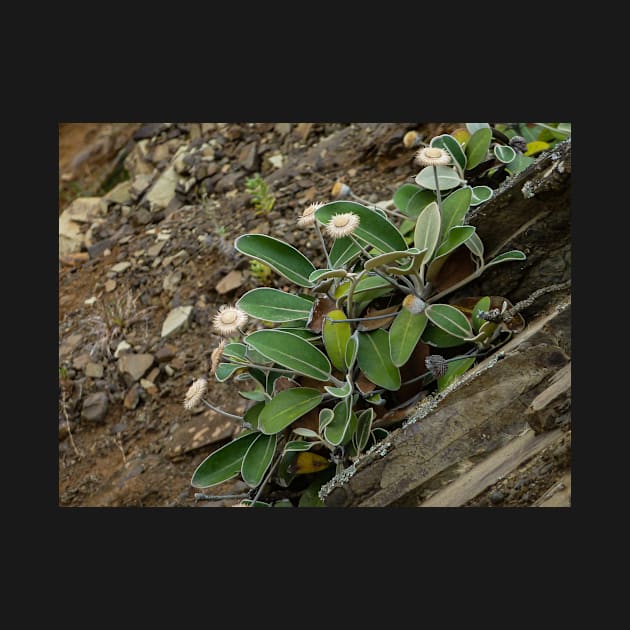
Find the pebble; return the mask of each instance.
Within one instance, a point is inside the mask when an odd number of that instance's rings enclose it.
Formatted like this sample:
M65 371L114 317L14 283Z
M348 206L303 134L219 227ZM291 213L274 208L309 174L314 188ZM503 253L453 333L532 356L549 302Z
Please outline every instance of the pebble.
M127 392L123 401L123 406L127 409L131 410L135 409L138 405L140 401L140 389L138 384L134 383Z
M102 423L106 415L109 403L107 395L103 392L96 392L86 397L83 403L81 415L81 419L91 422Z
M276 168L280 168L283 166L284 162L284 156L280 154L276 154L267 158L270 163Z
M126 261L115 264L111 267L111 271L112 271L116 273L121 273L127 269L131 267L131 263L127 261Z
M121 356L118 360L118 368L121 373L126 373L130 375L134 381L139 380L146 372L150 368L154 361L154 355L146 353L142 354L128 353Z
M216 285L216 291L220 294L224 294L229 292L239 287L243 284L244 279L242 271L237 270L231 271L219 281Z
M164 363L174 358L178 349L174 345L166 344L155 352L155 358L158 363Z
M59 353L60 359L72 353L73 350L79 345L83 338L82 334L73 334L64 339L61 344L59 349Z
M90 354L84 353L74 358L72 364L74 369L79 370L84 370L87 365L90 361Z
M182 278L182 272L176 271L170 273L164 277L162 284L163 290L169 293L175 293L176 289Z
M491 494L489 498L492 504L497 504L503 501L505 497L505 494L501 491L496 491Z
M110 293L115 290L117 285L116 280L112 279L106 281L104 286L105 290L105 292Z
M98 363L90 362L85 366L85 374L87 377L99 379L103 377L104 370L103 365Z
M152 381L147 379L140 379L140 385L150 396L154 396L158 393L158 389Z
M131 346L127 341L123 340L118 345L114 353L114 358L119 358L123 352L128 351L126 350L131 350Z
M193 307L191 306L178 306L170 311L162 325L161 337L165 337L171 334L178 329L188 323Z

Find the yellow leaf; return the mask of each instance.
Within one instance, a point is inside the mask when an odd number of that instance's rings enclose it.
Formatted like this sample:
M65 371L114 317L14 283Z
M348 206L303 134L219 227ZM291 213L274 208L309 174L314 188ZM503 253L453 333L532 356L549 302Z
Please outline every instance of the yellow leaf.
M527 143L527 151L523 155L527 156L531 156L535 154L539 153L550 148L550 146L548 143L541 141L534 141Z
M450 134L458 141L460 145L464 146L469 139L471 135L466 129L462 127L455 130Z
M320 471L326 468L330 465L330 461L320 455L309 452L300 452L297 456L294 463L290 466L292 473L297 475L302 474L307 474Z

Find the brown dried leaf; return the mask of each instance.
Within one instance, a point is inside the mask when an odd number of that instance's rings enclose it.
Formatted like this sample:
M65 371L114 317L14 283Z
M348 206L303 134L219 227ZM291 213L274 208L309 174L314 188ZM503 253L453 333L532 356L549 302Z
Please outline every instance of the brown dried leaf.
M365 376L363 372L359 372L359 377L355 380L355 384L357 388L361 393L361 394L365 395L373 391L377 386Z
M321 334L325 315L331 311L337 309L336 302L327 296L316 299L315 301L308 320L306 327L316 333Z
M444 291L470 275L476 270L469 249L464 246L460 246L450 254L433 281L433 284L438 291Z
M380 328L387 329L393 321L395 317L385 317L381 319L362 322L358 324L357 329L361 332L371 331ZM375 309L371 307L367 309L366 313L363 315L366 317L373 317L381 315L386 315L397 312L399 310L399 306L394 306L383 309Z

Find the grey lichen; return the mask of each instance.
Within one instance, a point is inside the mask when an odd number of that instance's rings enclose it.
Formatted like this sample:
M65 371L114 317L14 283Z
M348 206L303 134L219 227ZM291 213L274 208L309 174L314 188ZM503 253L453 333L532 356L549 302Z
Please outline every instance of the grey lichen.
M529 199L535 196L535 190L532 181L528 181L522 186L521 191L522 193L524 198Z
M356 468L355 464L352 464L333 477L333 478L321 487L318 493L320 500L324 501L333 488L341 486L348 482L351 477L356 473Z

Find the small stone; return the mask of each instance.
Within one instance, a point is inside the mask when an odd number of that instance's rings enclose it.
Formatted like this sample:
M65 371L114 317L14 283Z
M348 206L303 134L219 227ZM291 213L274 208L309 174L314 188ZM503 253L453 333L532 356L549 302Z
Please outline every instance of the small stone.
M162 266L166 268L169 264L173 264L173 266L179 265L184 259L188 257L188 253L184 248L174 255L165 257L162 262Z
M496 491L491 494L489 498L492 504L497 504L503 501L505 497L505 494L501 491Z
M283 166L284 162L284 156L280 154L276 154L269 157L268 156L268 161L276 168L280 168Z
M175 357L177 349L174 345L167 344L155 352L155 358L158 363L163 363L169 361Z
M58 433L58 441L60 442L67 438L69 434L69 432L68 423L64 420L59 422Z
M84 370L87 365L90 361L90 355L86 353L78 356L74 358L72 364L75 370Z
M279 135L283 137L289 133L290 133L291 129L291 123L276 123L274 127L275 132L279 134Z
M114 353L114 358L118 358L125 352L132 349L131 345L127 342L128 341L122 340L118 345Z
M118 360L118 368L121 373L127 373L132 377L133 381L139 380L146 372L150 368L154 361L154 356L151 354L142 354L128 353L121 356Z
M128 180L120 183L106 194L104 197L105 201L111 204L128 204L131 200L130 190L132 182Z
M136 408L139 403L140 399L140 388L138 384L134 383L127 392L123 401L123 406L127 409L132 410Z
M102 365L98 363L90 362L85 366L85 376L92 378L103 378L104 369Z
M231 271L219 281L216 285L216 291L220 294L224 294L229 292L241 286L244 280L242 271L237 270Z
M237 188L238 181L244 177L245 173L241 171L236 171L226 175L217 181L215 188L216 192L220 193L224 193ZM229 164L224 165L229 167Z
M271 228L269 221L263 221L259 223L254 227L250 231L250 233L257 234L262 234L269 235Z
M246 145L241 151L239 155L238 160L245 170L252 172L260 170L260 158L257 151L257 142L253 142Z
M121 273L132 266L130 262L126 261L115 264L111 267L111 271L115 272L116 273Z
M133 199L138 199L145 191L149 186L152 179L152 175L144 174L140 174L135 177L129 191L130 194Z
M93 296L89 298L85 300L84 299L84 304L90 306L97 302L97 298L94 296Z
M152 210L166 208L175 195L175 190L177 183L177 175L173 167L168 167L161 175L144 198L151 206Z
M182 272L178 271L174 271L165 276L162 284L163 290L169 293L175 293L176 289L182 278Z
M107 412L109 401L106 393L102 392L96 392L86 397L83 403L81 415L81 419L91 422L100 423L104 421Z
M169 365L165 365L164 370L168 376L173 376L175 372L175 370Z
M158 392L157 388L153 382L147 379L140 379L140 386L151 396L155 396Z
M155 383L160 373L160 369L158 367L154 367L149 373L146 377L146 380L151 381L149 382Z
M187 324L191 315L193 307L191 306L179 306L170 311L162 326L161 337L166 337L181 327Z
M59 350L59 354L60 358L64 357L72 353L73 350L79 345L83 338L82 334L73 334L63 340L60 346Z
M112 279L106 281L104 285L105 291L105 292L110 293L115 290L117 285L116 280Z
M147 225L151 221L152 215L150 211L143 207L140 207L133 212L130 216L130 221L134 226L138 226Z

